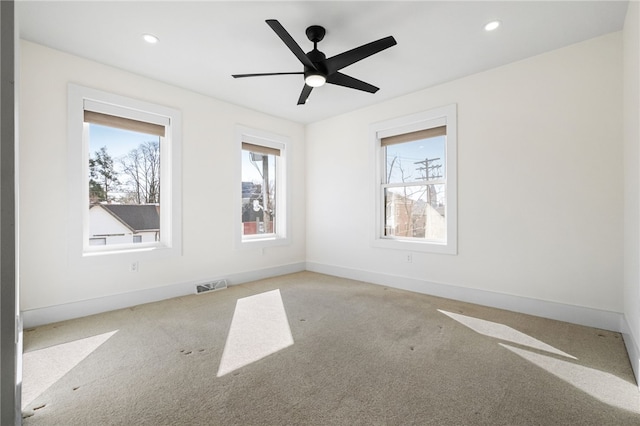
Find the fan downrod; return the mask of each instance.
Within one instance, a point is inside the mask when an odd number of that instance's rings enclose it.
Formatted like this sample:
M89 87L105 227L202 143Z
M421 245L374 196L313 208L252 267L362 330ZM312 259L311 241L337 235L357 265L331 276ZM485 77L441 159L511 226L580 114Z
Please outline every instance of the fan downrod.
M324 27L316 25L311 25L313 26L309 26L306 30L306 34L309 40L315 44L321 41L324 37L326 33L326 31Z

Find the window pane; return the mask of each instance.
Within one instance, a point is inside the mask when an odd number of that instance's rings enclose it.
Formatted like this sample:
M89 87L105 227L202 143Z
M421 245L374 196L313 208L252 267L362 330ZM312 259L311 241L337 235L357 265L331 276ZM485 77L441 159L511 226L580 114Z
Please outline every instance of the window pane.
M385 214L384 235L388 237L397 237L420 238L431 241L446 242L445 197L445 186L441 184L430 184L389 188L385 188L384 192L385 208Z
M127 244L159 241L160 225L160 148L161 139L159 136L94 124L87 124L89 128L89 237L90 245L98 244L94 238L98 237L102 239L105 245Z
M420 140L398 144L390 145L385 147L385 178L387 183L394 183L413 182L440 179L445 179L445 141L446 136L439 136Z
M272 234L276 232L275 225L276 213L275 209L276 203L276 155L266 154L243 150L242 155L242 211L243 235Z

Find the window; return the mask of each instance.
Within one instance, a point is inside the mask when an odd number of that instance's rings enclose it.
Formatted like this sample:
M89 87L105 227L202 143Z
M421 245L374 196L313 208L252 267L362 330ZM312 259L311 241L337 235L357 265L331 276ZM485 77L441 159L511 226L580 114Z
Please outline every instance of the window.
M180 113L173 109L71 84L69 88L69 150L71 199L70 218L73 252L86 256L143 250L150 252L158 250L176 254L180 252Z
M372 125L376 152L376 227L374 245L380 247L453 254L457 252L456 221L456 106L453 105Z
M287 140L283 137L252 129L238 127L237 137L240 150L240 184L238 188L237 207L236 211L239 225L237 234L239 246L263 247L287 242L286 163L286 152Z

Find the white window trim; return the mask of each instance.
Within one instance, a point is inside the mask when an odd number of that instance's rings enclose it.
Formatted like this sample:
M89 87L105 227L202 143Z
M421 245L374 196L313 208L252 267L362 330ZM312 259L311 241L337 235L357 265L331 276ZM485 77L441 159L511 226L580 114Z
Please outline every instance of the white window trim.
M374 227L372 245L381 248L420 252L448 254L457 254L457 104L453 104L407 116L370 124L370 137L372 141L374 173L375 179L374 192ZM440 126L447 124L447 141L445 146L446 154L445 166L447 173L445 189L447 200L445 213L447 233L447 239L446 243L419 240L415 239L389 238L383 236L384 218L384 201L381 188L384 181L383 170L385 159L382 154L381 143L382 138Z
M290 243L290 229L291 219L290 204L288 194L289 182L288 178L289 174L291 157L291 145L288 137L240 125L237 125L235 134L236 144L236 172L234 196L233 222L234 226L234 241L236 249L259 249L276 246L286 245ZM242 142L250 143L280 150L280 155L277 160L281 166L276 168L276 195L277 211L275 228L277 233L271 234L242 236L242 194L240 190L242 179Z
M67 232L70 258L73 262L98 262L103 263L108 260L123 261L134 261L171 256L180 256L182 252L182 243L181 146L181 112L175 109L98 90L70 83L68 87L68 165L69 199ZM161 241L157 243L135 243L113 246L89 246L89 226L88 161L89 155L85 132L88 127L84 123L84 108L91 110L138 120L167 125L168 132L161 144L161 201Z

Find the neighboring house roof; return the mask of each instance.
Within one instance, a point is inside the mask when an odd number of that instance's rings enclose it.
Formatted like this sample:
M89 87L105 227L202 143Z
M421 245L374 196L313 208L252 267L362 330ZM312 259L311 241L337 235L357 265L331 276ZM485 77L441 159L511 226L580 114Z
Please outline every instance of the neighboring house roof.
M135 232L146 231L152 231L159 230L160 225L159 216L159 206L152 204L139 205L133 204L98 204L93 207L99 206L103 208L118 220Z

